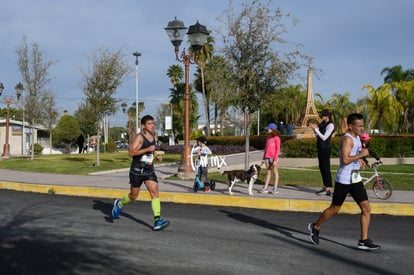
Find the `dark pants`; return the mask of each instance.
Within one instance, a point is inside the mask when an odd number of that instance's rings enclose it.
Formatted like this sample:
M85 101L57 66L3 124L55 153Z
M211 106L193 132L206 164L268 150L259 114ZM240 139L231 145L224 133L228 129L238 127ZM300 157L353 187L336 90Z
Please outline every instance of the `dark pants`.
M319 167L321 174L323 182L324 187L332 187L332 177L330 169L330 162L331 148L329 147L327 148L318 148L318 155Z
M201 182L208 183L209 179L208 181L208 168L206 167L201 167L200 165L199 170L199 178Z

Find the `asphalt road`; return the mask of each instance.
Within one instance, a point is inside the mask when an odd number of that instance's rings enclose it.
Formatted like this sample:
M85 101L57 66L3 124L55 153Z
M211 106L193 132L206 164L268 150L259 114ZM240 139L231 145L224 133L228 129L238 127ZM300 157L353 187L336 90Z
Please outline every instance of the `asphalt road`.
M414 217L376 215L372 217L370 237L383 246L381 250L373 252L358 251L356 247L359 231L359 219L357 215L338 215L327 222L321 232L321 243L318 247L310 243L306 228L308 223L316 219L319 214L305 213L280 212L252 209L163 203L163 216L171 221L171 227L157 232L152 231L152 214L149 202L136 202L125 207L120 219L114 221L109 217L113 201L105 199L71 197L0 190L0 274L209 274L411 274L414 267L412 256L414 252Z

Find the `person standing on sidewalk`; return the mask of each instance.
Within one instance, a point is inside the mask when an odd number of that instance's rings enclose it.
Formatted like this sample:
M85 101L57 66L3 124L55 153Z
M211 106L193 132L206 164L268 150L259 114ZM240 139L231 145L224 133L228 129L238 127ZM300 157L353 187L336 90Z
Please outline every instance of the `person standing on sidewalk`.
M381 247L368 238L368 231L370 222L371 210L366 189L365 188L359 171L364 168L363 158L369 155L368 149L363 147L359 136L364 133L364 122L362 114L354 113L347 117L348 130L341 139L339 154L340 162L340 166L336 174L334 191L331 204L328 208L324 210L316 222L308 225L309 232L312 243L319 245L319 233L322 224L340 211L342 205L346 198L349 192L356 203L357 203L361 211L360 218L360 223L361 229L357 248L363 250L375 250Z
M130 193L125 195L120 199L116 199L113 206L112 215L114 219L118 219L124 205L129 203L137 199L140 191L141 185L144 183L151 196L151 205L154 216L154 223L153 230L159 230L165 228L169 225L169 221L161 219L161 205L159 197L158 180L154 168L153 163L156 146L156 138L153 134L155 131L155 125L154 118L149 115L144 115L141 120L141 124L142 130L140 134L137 134L128 150L129 156L133 157L129 173L130 183Z
M322 122L318 125L314 124L310 124L311 129L313 130L317 138L316 144L318 153L318 159L319 167L323 182L323 188L319 191L316 192L318 195L324 193L328 196L332 195L331 194L332 182L332 178L330 166L331 148L331 137L334 131L334 125L331 119L331 114L329 110L325 109L321 112L321 116Z
M263 193L268 193L275 194L279 193L278 190L279 175L278 170L278 159L280 152L281 142L280 133L277 129L277 125L274 123L270 123L265 129L267 132L267 136L262 163L266 165L266 171L265 184L263 188L258 192ZM274 176L274 188L271 190L268 189L268 185L270 184L272 169Z

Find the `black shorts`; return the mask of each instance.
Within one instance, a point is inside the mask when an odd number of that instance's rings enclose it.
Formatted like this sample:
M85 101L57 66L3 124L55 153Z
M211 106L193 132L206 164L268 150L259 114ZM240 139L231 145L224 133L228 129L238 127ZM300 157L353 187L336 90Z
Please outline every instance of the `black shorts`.
M338 206L342 206L343 202L344 202L348 193L351 194L351 195L355 202L359 204L359 203L363 201L368 200L368 197L367 192L362 181L358 183L348 184L343 184L336 182L335 183L334 192L332 200L332 204Z
M158 182L158 180L153 166L148 166L140 169L138 168L131 168L130 171L129 175L130 181L131 186L134 187L138 188L147 180Z

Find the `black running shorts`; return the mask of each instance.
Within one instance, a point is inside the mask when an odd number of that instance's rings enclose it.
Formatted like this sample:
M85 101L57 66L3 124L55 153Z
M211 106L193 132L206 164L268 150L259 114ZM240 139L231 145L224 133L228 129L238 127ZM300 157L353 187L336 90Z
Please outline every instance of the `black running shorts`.
M336 182L335 183L334 192L332 200L332 204L338 206L342 206L342 205L345 200L348 193L352 196L355 202L359 204L359 203L363 201L368 200L368 197L367 192L362 181L358 183L348 184L343 184Z
M147 180L158 182L158 180L154 170L154 166L148 166L146 167L141 169L135 168L131 168L129 175L130 181L131 186L134 187L138 188Z

